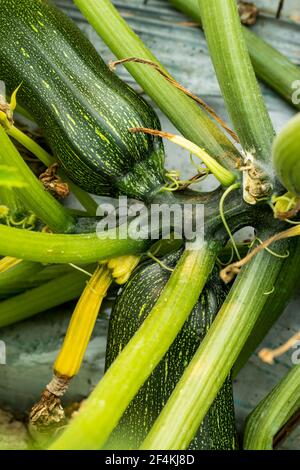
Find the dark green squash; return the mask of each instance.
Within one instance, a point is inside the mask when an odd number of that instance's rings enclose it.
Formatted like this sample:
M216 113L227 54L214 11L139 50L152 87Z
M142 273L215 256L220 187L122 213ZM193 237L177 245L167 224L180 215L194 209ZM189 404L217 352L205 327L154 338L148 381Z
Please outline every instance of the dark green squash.
M217 273L214 273L205 288L197 304L170 349L151 375L127 409L124 415L107 444L107 448L114 449L137 449L145 438L205 335L224 300L226 293ZM156 302L171 274L172 273L155 262L151 261L143 264L136 270L117 299L111 314L106 355L106 369L110 366L143 322ZM236 432L231 377L228 377L191 444L190 449L212 450L217 449L230 450L236 448ZM180 256L180 251L163 257L163 263L169 267L174 267Z
M68 17L44 0L0 0L0 80L4 81L10 93L22 83L17 96L19 104L29 111L43 130L54 153L61 163L69 177L81 187L94 194L109 195L125 194L132 197L148 200L164 185L164 149L160 138L140 133L132 134L128 128L139 127L160 128L160 123L153 109L127 85L111 72L88 40Z

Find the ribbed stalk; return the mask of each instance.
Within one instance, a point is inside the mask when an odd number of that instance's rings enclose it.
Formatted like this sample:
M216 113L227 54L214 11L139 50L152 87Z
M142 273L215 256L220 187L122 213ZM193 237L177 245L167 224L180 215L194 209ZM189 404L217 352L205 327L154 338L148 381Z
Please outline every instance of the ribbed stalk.
M138 256L125 256L110 260L107 264L99 265L86 286L77 304L71 319L64 341L54 365L54 373L59 377L64 377L64 379L70 379L78 373L80 368L89 342L93 331L94 327L102 302L106 295L109 288L114 280L119 284L127 282L133 270L137 265L140 259Z
M47 167L49 167L55 163L55 159L36 142L27 135L14 126L11 126L7 131L8 135L12 137L34 155ZM88 211L89 215L96 215L97 209L97 204L91 196L76 185L67 177L62 169L59 169L58 173L68 184L73 193L84 208Z
M205 165L212 175L214 175L219 182L224 186L229 186L233 184L236 178L235 174L225 168L210 155L204 150L187 139L180 135L176 135L171 133L147 128L132 128L131 131L144 133L152 135L156 135L167 139L171 142L187 150L190 154L195 156L199 158Z
M18 215L22 215L25 211L24 206L19 198L18 198L16 193L14 189L2 186L0 186L0 205L8 206L7 207L13 216ZM0 158L0 163L1 161L1 156Z
M117 424L128 405L164 355L177 335L196 302L212 269L220 247L204 243L200 249L185 252L171 276L158 301L141 327L116 359L101 381L91 394L78 414L72 421L60 437L51 445L50 449L98 449L102 447Z
M274 135L273 127L260 91L247 49L235 0L199 0L200 12L205 33L210 53L225 102L236 132L246 153L244 162L250 168L245 172L244 191L244 197L247 202L254 203L259 199L269 194L274 184L274 173L271 162L271 152Z
M44 266L43 264L29 261L23 261L23 260L5 272L0 272L0 295L3 296L30 289L56 278L74 271L75 267L65 264ZM87 268L84 265L83 269Z
M36 274L40 272L44 268L41 264L28 261L22 261L8 270L4 272L0 272L0 295L3 296L13 293L17 292L26 288L29 279Z
M252 263L245 267L236 280L226 300L206 336L163 410L142 446L143 449L186 449L194 436L203 419L230 371L237 357L255 324L267 299L266 292L270 292L282 266L282 260L276 259L267 252L262 252Z
M300 104L293 99L293 94L295 91L292 87L293 83L300 82L300 68L294 64L286 57L248 28L243 26L243 33L254 70L257 76L266 83L274 90L296 108L300 110ZM200 0L169 0L174 6L188 15L201 25L200 9L198 4Z
M32 173L7 135L5 130L0 125L0 163L16 167L21 173L27 184L25 187L15 189L16 194L22 201L26 207L34 213L47 225L55 232L71 232L74 228L74 220L65 209L62 205L57 202L50 194L45 191L43 186Z
M6 300L0 301L0 328L25 319L79 297L87 281L87 275L75 269L72 273L59 277L40 286Z
M248 416L244 438L244 448L248 450L273 450L273 440L276 434L292 416L296 412L300 409L300 363L292 368L271 392L267 397L262 400L252 413Z
M259 345L271 328L275 323L284 310L296 289L299 285L300 246L300 239L298 238L289 242L289 257L285 260L277 278L274 284L274 290L271 294L267 296L267 300L251 334L248 338L233 368L233 375L236 376L241 368L245 365L251 355Z
M101 305L113 281L121 284L127 281L132 271L138 263L140 258L136 256L119 257L97 266L86 285L81 295L73 313L61 348L53 366L53 378L43 391L40 399L33 407L30 413L30 424L40 433L45 432L53 426L60 427L65 419L65 415L61 405L61 399L66 392L72 379L78 374L84 358L98 315Z
M10 257L5 257L0 260L0 275L13 268L22 262L21 261L21 260L16 258Z
M179 131L188 139L204 149L228 169L236 170L235 162L240 155L231 142L211 120L205 112L201 109L188 97L171 84L150 66L134 63L127 63L125 66L138 83L168 117ZM164 71L168 73L142 41L131 29L112 4L110 0L74 0L74 2L114 54L120 59L131 57L149 60L159 65Z
M299 113L287 123L276 138L273 147L273 162L275 170L280 180L287 190L299 197L300 195L300 157L299 159L300 151L300 113Z
M56 375L71 378L77 374L79 370L91 336L99 311L102 302L113 279L110 270L104 265L98 267L86 286L77 304L73 314L62 346L54 364L54 371Z
M120 238L108 238L115 234L110 231L98 233L96 232L78 235L56 234L52 234L22 230L0 225L0 254L4 256L12 256L26 260L44 263L56 263L60 264L69 263L87 264L118 256L143 253L149 246L149 241L145 240L135 240L130 238L124 239Z
M23 214L24 214L24 207L17 197L16 196L15 191L16 190L3 187L0 186L0 205L3 205L8 207L12 215Z
M23 132L14 126L13 126L6 130L7 134L14 139L25 148L29 151L37 158L47 167L51 166L55 162L54 158L46 151L36 142Z
M297 85L298 90L300 87L300 68L294 64L287 58L273 47L247 28L244 28L244 36L246 40L248 49L254 69L258 77L266 83L289 103L299 110L300 110L300 100L293 97L296 91L295 86Z

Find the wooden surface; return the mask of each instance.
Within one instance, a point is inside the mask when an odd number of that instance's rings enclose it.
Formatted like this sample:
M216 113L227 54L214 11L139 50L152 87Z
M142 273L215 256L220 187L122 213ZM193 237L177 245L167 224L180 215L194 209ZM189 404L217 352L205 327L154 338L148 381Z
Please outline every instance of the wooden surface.
M119 0L114 2L128 22L176 78L180 82L213 106L220 115L228 119L208 53L203 33L197 28L189 24L186 17L172 8L166 0L149 0L146 6L142 0ZM7 342L7 366L1 366L0 383L0 406L9 405L22 411L31 405L51 376L51 366L63 337L70 313L63 308L56 312L42 315L18 325L0 331L0 338ZM239 375L235 384L235 397L238 425L241 430L245 417L258 402L276 383L291 365L291 353L287 353L272 366L262 364L255 353ZM296 63L300 64L300 0L286 0L284 12L285 17L280 21L273 19L277 4L276 0L259 0L256 5L263 7L264 15L259 20L254 30L289 57ZM84 363L79 376L74 381L68 395L67 400L77 399L87 394L99 379L103 372L107 318L104 312L98 323ZM300 296L298 291L283 315L264 341L263 346L276 347L300 329L300 318L299 314ZM107 62L114 57L69 0L56 0L57 4L65 10L81 27ZM294 114L294 110L263 85L264 96L276 130L280 129L285 122ZM184 152L180 151L171 144L166 144L168 168L180 169L182 176L190 176L190 172ZM300 426L285 443L282 448L300 449ZM117 70L121 77L141 92L141 91L122 67ZM159 112L164 130L175 130L168 120ZM214 183L211 179L205 183L204 188L212 187ZM289 22L287 18L299 21L299 24Z

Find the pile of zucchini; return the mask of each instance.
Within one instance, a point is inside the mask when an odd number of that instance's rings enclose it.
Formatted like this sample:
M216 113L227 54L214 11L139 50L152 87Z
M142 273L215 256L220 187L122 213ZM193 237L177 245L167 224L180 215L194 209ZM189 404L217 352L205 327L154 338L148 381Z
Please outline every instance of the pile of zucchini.
M214 67L234 130L229 132L240 145L233 144L227 129L213 111L180 86L127 24L110 0L73 0L89 22L146 93L175 125L182 137L165 133L151 104L120 79L103 60L74 22L48 0L0 0L0 221L0 327L6 326L70 301L78 300L59 354L53 366L53 377L29 411L29 448L70 449L161 449L224 450L273 448L299 410L300 365L294 365L283 380L249 416L244 435L237 436L232 381L284 309L299 282L300 242L300 122L298 113L276 137L254 72L295 107L289 84L300 78L300 69L242 25L235 0L175 0L170 2L202 24ZM189 208L191 221L200 206L204 208L205 237L178 238L178 220L163 220L149 230L146 237L135 238L124 223L98 232L102 216L92 195L139 200L147 209L156 204ZM80 369L102 302L108 293L114 300L109 322L105 374L95 389L73 413L63 408L62 399ZM186 182L166 169L163 137L180 144L202 160L196 177ZM194 182L210 173L218 179L220 186L209 193L191 189ZM254 227L256 239L239 247L232 235L246 226ZM19 126L15 111L42 132L42 140ZM71 192L83 209L70 209L60 200ZM42 170L36 171L36 161L41 161ZM162 236L168 228L171 239Z

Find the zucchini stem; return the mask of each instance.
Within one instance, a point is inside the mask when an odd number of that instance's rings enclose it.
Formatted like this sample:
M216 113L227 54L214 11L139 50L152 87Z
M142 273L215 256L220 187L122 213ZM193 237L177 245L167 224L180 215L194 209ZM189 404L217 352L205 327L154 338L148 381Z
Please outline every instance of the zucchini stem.
M273 257L268 252L262 252L255 261L245 267L243 272L238 277L222 307L203 341L150 432L141 448L149 450L156 449L166 450L177 449L182 450L187 448L230 371L238 355L255 324L268 297L263 294L272 288L280 270L283 261Z
M262 80L271 88L277 92L281 96L291 105L300 111L300 100L293 99L293 95L295 91L292 84L300 81L300 68L292 62L286 57L256 34L249 27L242 27L243 34L245 39L250 57L257 77ZM200 0L170 0L174 6L185 13L196 21L201 26L201 22L200 9L198 4Z
M18 142L22 145L36 157L48 168L55 163L55 158L46 151L36 142L23 132L14 126L7 129L7 134ZM72 191L78 200L87 211L89 215L96 215L97 208L97 204L91 196L76 185L66 176L64 171L60 167L58 173L63 180L67 182Z
M130 131L135 133L140 132L153 135L158 136L165 138L187 150L192 154L196 156L203 161L203 162L210 171L218 180L223 186L230 186L236 180L235 174L231 172L225 168L212 157L203 149L197 146L197 145L181 136L175 135L170 133L152 129L142 128L131 128Z
M25 290L32 286L31 283L32 278L44 268L40 263L36 263L28 261L20 261L15 258L5 257L1 260L5 265L6 259L17 260L9 269L5 269L4 271L0 269L0 296L7 296L20 291ZM37 281L34 285L39 284Z
M299 284L300 247L300 238L296 238L290 241L289 246L290 257L286 259L274 284L274 292L267 300L252 332L248 338L234 366L233 375L235 377L245 364L264 338L273 325L282 313L287 305L292 295Z
M62 264L67 263L82 264L86 264L125 255L144 253L149 247L152 241L144 240L137 240L130 238L125 239L117 236L114 230L98 233L77 234L73 235L69 234L51 234L43 232L34 232L26 230L21 230L5 226L0 224L0 253L4 256L13 256L24 260L35 261L43 263L53 263Z
M16 258L10 257L4 257L4 258L0 260L0 273L4 273L8 271L9 269L13 268L23 261L21 260Z
M102 302L106 295L109 288L114 280L119 284L126 283L132 271L138 264L140 257L134 256L126 256L111 260L107 263L98 266L96 270L88 282L77 304L73 314L62 346L54 364L54 375L52 380L43 392L39 401L32 409L30 415L30 422L37 432L44 432L62 425L65 420L65 416L60 400L67 390L71 381L78 373L82 364L95 324Z
M176 267L156 304L143 324L127 345L122 351L82 407L77 415L70 423L65 430L49 448L53 450L64 449L98 449L102 447L117 424L128 405L164 355L177 335L195 304L201 292L212 269L221 246L215 244L204 243L201 248L194 250L186 250Z
M247 419L244 438L244 449L249 450L273 450L273 441L277 433L300 408L300 398L299 394L300 384L300 363L291 368L281 381L273 389L258 405L252 412Z
M71 379L78 373L84 357L97 317L102 302L112 281L111 272L104 266L98 266L92 277L88 282L79 300L72 316L64 342L54 364L54 374L53 378L42 393L40 400L32 407L30 414L30 424L34 432L47 432L65 424L65 417L63 408L61 404L61 398L67 390Z
M87 277L85 274L75 270L70 273L63 275L44 283L37 287L31 289L0 302L0 327L7 326L31 317L37 314L60 305L71 300L78 298L85 286Z
M59 232L71 232L74 228L75 221L68 213L65 208L54 199L49 193L45 192L43 186L32 173L9 138L4 128L0 125L0 162L4 164L18 168L27 184L26 186L15 189L16 196L24 201L25 206L54 231Z
M237 5L235 0L200 0L199 4L202 21L210 53L221 89L228 111L245 153L244 162L244 198L247 203L254 204L260 199L271 194L272 189L275 185L275 176L270 157L274 135L274 130L259 88L246 46L238 13Z

